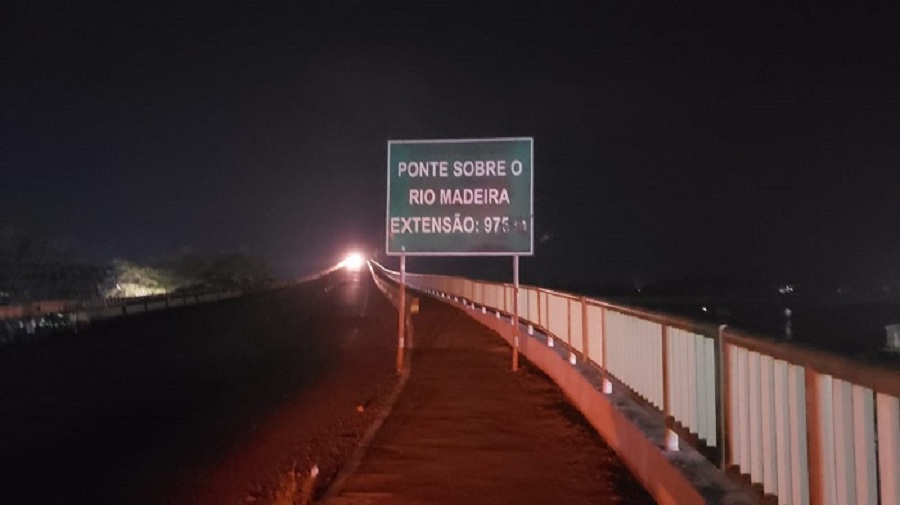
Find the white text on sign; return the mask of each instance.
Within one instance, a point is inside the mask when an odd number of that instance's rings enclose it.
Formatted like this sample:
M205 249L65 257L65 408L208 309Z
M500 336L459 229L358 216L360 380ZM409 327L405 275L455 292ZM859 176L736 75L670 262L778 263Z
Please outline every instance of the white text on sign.
M506 177L510 175L517 176L522 173L522 163L518 160L513 160L509 163L505 160L475 160L455 161L451 164L447 161L418 161L398 162L397 166L398 176L414 178L441 177Z
M444 188L437 191L433 189L409 189L409 205L433 205L437 203L441 205L510 205L510 200L507 188L473 188L451 189Z

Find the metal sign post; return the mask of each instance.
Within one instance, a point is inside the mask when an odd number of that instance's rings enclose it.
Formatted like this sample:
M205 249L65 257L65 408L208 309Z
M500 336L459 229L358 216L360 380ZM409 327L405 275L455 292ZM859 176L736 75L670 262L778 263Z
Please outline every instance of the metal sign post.
M518 306L519 296L519 256L515 255L513 258L513 283L514 289L513 293L514 297L513 304L513 340L512 369L514 372L518 370L519 358L519 311Z
M405 299L406 289L406 283L405 279L406 273L406 261L405 248L402 249L400 257L400 281L399 285L398 330L397 368L398 374L402 373L404 355L406 324L406 303Z

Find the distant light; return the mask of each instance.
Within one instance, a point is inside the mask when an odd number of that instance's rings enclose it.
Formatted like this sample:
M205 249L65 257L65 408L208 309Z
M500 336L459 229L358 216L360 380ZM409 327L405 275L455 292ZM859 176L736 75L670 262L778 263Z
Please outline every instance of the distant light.
M701 307L701 309L703 312L708 312L708 308L705 306Z
M778 292L783 295L791 294L795 291L794 285L790 284L784 284L778 288Z
M366 262L365 258L359 253L351 253L346 256L341 265L348 270L353 271L358 271L362 269Z

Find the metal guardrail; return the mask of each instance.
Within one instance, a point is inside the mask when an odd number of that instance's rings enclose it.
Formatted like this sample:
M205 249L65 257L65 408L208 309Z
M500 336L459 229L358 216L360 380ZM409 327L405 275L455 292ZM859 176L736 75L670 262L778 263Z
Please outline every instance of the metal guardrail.
M724 469L739 472L783 504L900 504L900 373L826 353L754 337L739 330L531 286L520 286L518 303L520 319L568 347L581 359L592 363L665 415L668 425ZM414 289L454 297L510 315L513 311L514 286L447 276L407 274L407 284ZM396 281L400 274L381 268L382 273Z
M76 329L91 322L148 312L233 298L256 292L275 290L316 280L341 268L340 263L290 282L269 282L263 287L250 290L204 291L189 294L169 295L156 295L126 298L121 297L99 298L84 300L52 300L36 301L17 305L0 307L0 322L6 325L14 333L5 336L9 341L4 340L4 334L0 331L0 346L15 340L16 334L32 335L38 332L41 318L56 316L62 316L69 326Z
M170 306L179 306L239 296L247 290L234 289L223 291L199 291L174 295L170 294L152 295L141 297L111 297L87 299L49 300L34 301L10 306L0 306L0 320L19 319L46 314L80 311L93 311L132 305L138 307L142 306L146 308L163 304ZM341 265L337 264L320 271L305 276L290 282L279 281L266 283L264 288L251 289L249 292L264 290L278 289L315 280L340 269Z
M73 313L82 312L101 316L105 314L112 315L123 315L140 311L149 311L171 307L235 297L242 294L243 290L230 290L228 291L204 292L195 294L174 296L168 295L157 295L144 297L122 298L106 298L86 300L62 300L38 301L12 306L0 307L0 320L23 319L58 313Z
M243 296L244 292L240 290L225 291L175 297L167 296L159 296L125 299L113 299L80 301L45 301L3 308L10 309L0 313L0 322L6 326L0 336L0 346L10 343L28 340L37 335L47 332L52 333L61 329L78 329L89 326L91 322L105 320L166 309L216 301ZM64 324L58 325L61 320Z

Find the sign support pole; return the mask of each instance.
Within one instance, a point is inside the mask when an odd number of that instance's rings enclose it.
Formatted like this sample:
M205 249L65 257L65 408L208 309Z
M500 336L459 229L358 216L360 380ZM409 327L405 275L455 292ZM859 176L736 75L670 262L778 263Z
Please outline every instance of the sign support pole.
M398 374L402 373L404 356L406 321L406 278L406 262L405 247L401 248L400 263L399 301L398 314L398 338L397 361L397 370Z
M519 297L519 255L513 255L513 318L512 322L513 326L513 345L512 368L514 372L518 370L519 364L519 311L518 307Z

